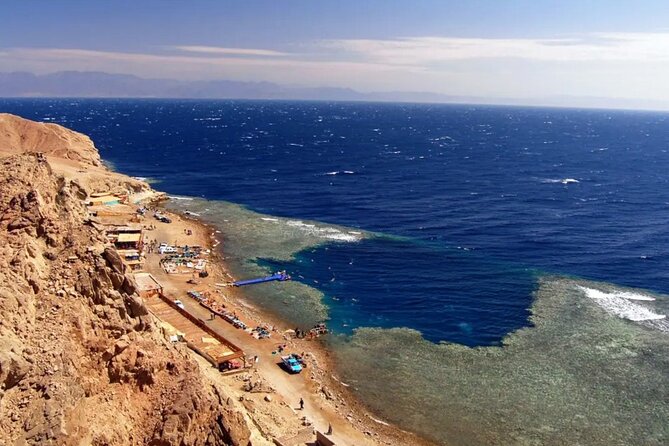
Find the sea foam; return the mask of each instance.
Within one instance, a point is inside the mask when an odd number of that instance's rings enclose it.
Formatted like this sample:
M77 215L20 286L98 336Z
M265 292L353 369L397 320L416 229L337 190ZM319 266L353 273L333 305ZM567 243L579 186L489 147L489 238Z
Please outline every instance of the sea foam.
M572 178L561 178L557 179L543 179L542 182L544 183L553 184L557 183L560 184L572 184L579 183L580 181L576 179Z
M309 235L319 238L342 242L359 242L362 238L362 234L349 231L348 233L343 232L339 229L327 226L319 226L298 220L289 220L285 222L286 225L300 230Z
M639 304L630 301L652 301L656 299L646 295L629 292L612 292L608 293L596 289L579 286L586 296L594 301L607 312L621 318L636 322L662 319L666 318L666 315L657 313Z
M343 174L350 175L355 174L355 171L347 170L343 170L345 171L334 171L326 172L323 174L321 175L333 176Z

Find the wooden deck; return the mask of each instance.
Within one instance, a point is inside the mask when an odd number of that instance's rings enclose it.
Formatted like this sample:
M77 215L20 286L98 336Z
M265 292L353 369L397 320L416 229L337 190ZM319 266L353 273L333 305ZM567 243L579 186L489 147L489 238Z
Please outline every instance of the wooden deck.
M145 299L146 306L156 317L165 322L184 335L186 341L189 347L204 357L216 366L235 358L242 358L244 354L242 350L206 326L205 322L197 319L178 307L166 297L153 296Z

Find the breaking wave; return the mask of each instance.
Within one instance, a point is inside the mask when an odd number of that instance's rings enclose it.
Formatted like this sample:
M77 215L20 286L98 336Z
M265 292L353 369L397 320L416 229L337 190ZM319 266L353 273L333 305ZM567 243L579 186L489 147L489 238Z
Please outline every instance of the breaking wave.
M570 184L579 183L580 181L576 179L572 178L563 178L559 179L543 179L542 181L543 183L554 184L558 183L561 184Z
M343 174L350 175L355 174L355 171L348 170L344 170L342 171L332 171L323 173L322 175L331 176L339 175Z
M654 301L655 299L646 295L629 292L620 292L616 291L608 293L596 289L579 286L586 296L593 300L606 311L621 318L636 322L665 319L666 315L657 313L644 306L630 301Z
M336 241L345 242L359 242L362 238L362 234L357 231L347 231L345 232L337 228L326 226L321 226L311 223L305 223L300 220L288 220L285 225L302 230L306 234L320 238Z

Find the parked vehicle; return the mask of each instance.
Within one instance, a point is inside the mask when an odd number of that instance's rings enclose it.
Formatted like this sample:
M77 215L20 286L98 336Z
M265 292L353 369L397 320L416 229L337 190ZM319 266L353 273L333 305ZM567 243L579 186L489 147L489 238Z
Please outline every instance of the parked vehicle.
M175 305L183 310L185 310L185 307L181 300L174 300L174 303Z
M159 253L162 254L168 254L177 253L177 249L176 247L170 246L164 245L166 246L161 245L159 248Z
M291 373L300 373L303 368L299 361L292 355L282 356L281 359L283 366Z
M170 219L166 216L163 214L159 212L155 212L154 215L155 218L160 221L166 223L171 223L171 219Z
M192 290L190 290L186 293L190 296L195 299L199 301L202 301L203 297L199 292Z
M307 364L304 358L300 355L296 353L293 353L289 356L291 356L301 365L303 369L306 368L307 368Z
M234 327L240 329L245 330L247 327L245 323L240 320L236 318L232 318L230 322L231 322Z
M219 366L219 371L223 371L234 370L242 368L242 364L240 361L236 360L233 359L222 363Z

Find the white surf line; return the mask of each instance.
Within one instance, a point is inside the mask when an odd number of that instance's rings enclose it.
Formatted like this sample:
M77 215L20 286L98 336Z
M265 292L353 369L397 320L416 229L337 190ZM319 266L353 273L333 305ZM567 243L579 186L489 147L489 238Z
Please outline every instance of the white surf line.
M629 300L642 301L651 301L656 299L649 296L628 292L616 292L608 293L595 289L579 286L586 296L594 301L607 312L621 318L636 322L665 319L666 315L657 313L641 305L632 302Z

